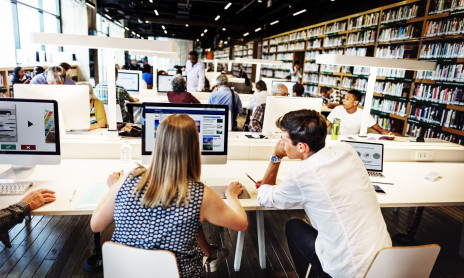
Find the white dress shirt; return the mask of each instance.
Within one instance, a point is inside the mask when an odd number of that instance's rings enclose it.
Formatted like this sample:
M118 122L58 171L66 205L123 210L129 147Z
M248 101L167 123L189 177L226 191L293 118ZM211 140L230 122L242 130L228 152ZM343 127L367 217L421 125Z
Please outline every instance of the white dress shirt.
M391 247L392 243L383 218L375 192L364 165L352 147L345 143L341 142L325 147L295 166L289 171L286 179L279 185L262 185L258 191L258 202L265 207L275 207L281 209L286 209L298 205L303 207L310 220L313 227L318 230L318 234L315 245L317 255L324 271L333 277L363 277L375 255L381 248Z
M356 112L350 115L342 105L341 105L334 108L330 113L327 118L332 124L335 117L336 118L340 119L340 126L339 135L352 135L359 134L362 120L363 109L357 108ZM375 119L369 114L368 123L368 127L373 127L376 123Z
M203 91L205 83L205 67L202 61L198 60L193 67L190 60L189 59L186 63L187 85L187 91L190 92Z
M262 104L266 103L266 99L268 95L269 96L268 92L264 90L265 91L256 91L253 95L247 107L248 110L254 110L256 107L261 105Z

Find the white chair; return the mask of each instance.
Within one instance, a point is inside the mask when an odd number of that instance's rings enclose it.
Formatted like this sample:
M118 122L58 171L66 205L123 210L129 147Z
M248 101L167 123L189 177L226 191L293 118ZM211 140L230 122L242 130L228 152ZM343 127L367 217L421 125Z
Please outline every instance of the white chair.
M157 277L176 278L180 277L179 274L176 258L173 252L162 250L149 250L138 248L128 246L112 242L107 242L102 246L103 256L103 263L104 277L110 278L141 277Z
M431 244L431 245L400 247L394 247L381 249L374 258L364 277L367 278L424 278L429 277L437 257L440 250L440 246L436 244Z

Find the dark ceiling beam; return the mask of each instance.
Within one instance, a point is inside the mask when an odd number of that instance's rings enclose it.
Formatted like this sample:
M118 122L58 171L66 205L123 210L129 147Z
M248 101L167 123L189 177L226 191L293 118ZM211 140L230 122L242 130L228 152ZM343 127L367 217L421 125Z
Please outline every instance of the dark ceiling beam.
M170 18L152 17L141 17L141 18L144 22L147 21L151 23L159 23L169 25L182 25L189 24L189 26L200 26L214 28L222 28L224 27L228 29L239 30L241 30L245 28L245 26L237 24L229 24L217 22L198 21L192 20L174 19ZM136 21L140 18L138 17L134 16L130 18Z

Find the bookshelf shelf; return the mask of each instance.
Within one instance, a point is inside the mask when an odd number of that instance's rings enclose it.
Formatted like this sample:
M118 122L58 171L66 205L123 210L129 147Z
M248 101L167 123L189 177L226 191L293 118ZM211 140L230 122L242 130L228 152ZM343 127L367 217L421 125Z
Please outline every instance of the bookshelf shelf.
M454 129L445 127L442 127L442 130L446 132L457 134L461 136L464 136L464 131Z

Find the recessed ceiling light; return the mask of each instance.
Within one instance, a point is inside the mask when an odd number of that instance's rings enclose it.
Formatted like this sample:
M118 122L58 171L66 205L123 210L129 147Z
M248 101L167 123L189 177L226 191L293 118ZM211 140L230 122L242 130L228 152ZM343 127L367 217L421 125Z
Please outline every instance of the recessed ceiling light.
M163 25L161 26L163 30L165 30L165 26Z
M270 25L274 25L280 22L278 21L280 20L277 20L272 22L271 21Z
M301 10L297 12L294 13L293 16L296 16L303 13L307 11L308 10L304 9L302 10Z
M208 31L208 29L206 29L205 28L204 33L207 33Z
M195 40L198 41L199 41L199 39Z
M233 4L230 2L223 8L226 10Z
M153 3L153 0L149 0L150 3Z
M204 33L202 33L201 36L202 38L204 35Z
M129 28L128 27L124 27L124 29L129 31Z
M257 32L261 31L261 27L260 27L256 29L255 28L255 32Z
M150 23L148 22L150 21L145 21L146 24Z
M164 33L167 34L167 32L168 31L164 30Z
M157 10L155 8L154 11L157 17L158 15L159 17L159 14Z
M243 35L244 37L249 35L249 32L245 33Z
M222 31L226 31L226 28L222 28Z
M185 27L189 27L189 24L185 24Z
M224 44L227 45L228 43L228 41L224 41Z
M220 19L220 15L218 15L215 17L215 21L219 20Z
M104 15L111 20L112 20L112 17L107 14Z

